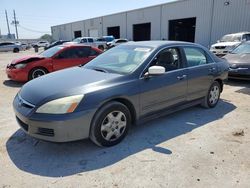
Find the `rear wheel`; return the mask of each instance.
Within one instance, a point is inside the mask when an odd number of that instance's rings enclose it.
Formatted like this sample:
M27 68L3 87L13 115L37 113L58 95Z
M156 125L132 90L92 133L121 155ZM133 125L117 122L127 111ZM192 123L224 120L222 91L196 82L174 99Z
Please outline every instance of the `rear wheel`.
M209 89L209 90L202 104L203 107L208 108L212 108L216 106L220 98L221 88L220 84L216 81L214 81L210 88Z
M18 53L19 52L19 48L14 48L13 51L14 53Z
M129 129L131 122L131 117L130 112L126 106L118 102L111 102L101 108L97 113L94 118L92 122L90 134L90 138L93 142L99 146L112 146L117 144L123 140L127 133Z
M29 74L29 80L31 80L39 77L44 75L48 73L48 71L46 69L42 68L35 68L31 70Z

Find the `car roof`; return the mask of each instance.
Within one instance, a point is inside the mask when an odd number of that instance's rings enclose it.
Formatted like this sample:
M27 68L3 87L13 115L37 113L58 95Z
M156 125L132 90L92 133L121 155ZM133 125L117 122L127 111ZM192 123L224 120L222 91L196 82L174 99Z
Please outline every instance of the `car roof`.
M124 44L121 45L130 45L141 46L145 46L149 47L156 48L169 45L191 45L200 46L200 45L193 43L188 42L176 41L170 41L164 40L160 41L159 39L159 41L155 40L156 41L145 41L135 42L131 41L133 42L128 42Z

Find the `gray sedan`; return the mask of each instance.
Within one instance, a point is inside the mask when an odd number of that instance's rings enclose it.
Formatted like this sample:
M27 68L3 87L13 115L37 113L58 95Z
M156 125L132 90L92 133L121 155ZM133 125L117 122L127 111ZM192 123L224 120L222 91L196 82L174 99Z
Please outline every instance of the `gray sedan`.
M11 51L15 53L18 53L21 49L22 51L22 47L21 44L19 44L12 42L3 42L1 43L0 44L0 52L6 52Z
M21 127L27 134L40 139L57 142L63 142L89 138L95 143L100 146L111 146L120 142L126 135L131 125L164 115L182 109L195 105L201 105L207 108L212 108L216 106L219 100L223 87L223 81L228 77L228 64L213 55L206 49L199 45L191 43L168 41L146 41L144 42L130 42L111 49L99 56L83 67L76 67L53 73L31 81L25 84L15 98L13 103L17 121Z
M230 66L229 74L229 78L237 79L250 80L250 42L245 42L243 43L237 47L235 49L225 56L223 58L227 60Z

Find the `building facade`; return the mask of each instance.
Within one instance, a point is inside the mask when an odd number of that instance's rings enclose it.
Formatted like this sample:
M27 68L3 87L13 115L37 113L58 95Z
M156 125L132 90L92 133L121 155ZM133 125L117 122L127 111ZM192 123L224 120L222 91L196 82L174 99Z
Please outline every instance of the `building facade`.
M86 36L98 37L99 36L112 35L116 38L125 38L136 41L147 40L177 40L195 42L207 47L214 43L224 35L226 34L244 31L250 31L250 0L180 0L178 1L172 2L144 8L128 11L110 15L64 24L51 27L52 36L56 40L62 39L71 40L77 37Z

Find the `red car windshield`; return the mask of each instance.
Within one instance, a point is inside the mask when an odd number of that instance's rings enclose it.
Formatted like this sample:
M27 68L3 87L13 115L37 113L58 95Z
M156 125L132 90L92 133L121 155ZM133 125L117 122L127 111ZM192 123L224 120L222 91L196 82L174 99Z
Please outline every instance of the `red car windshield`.
M57 46L53 47L49 49L44 51L45 52L40 53L41 56L49 58L53 56L59 51L65 47L62 46Z

